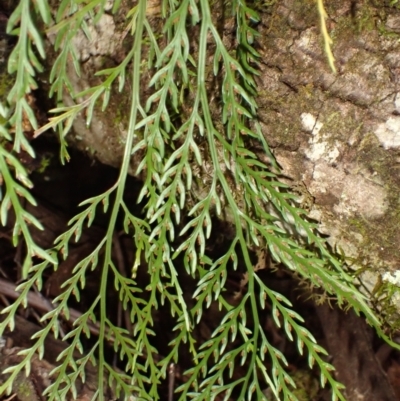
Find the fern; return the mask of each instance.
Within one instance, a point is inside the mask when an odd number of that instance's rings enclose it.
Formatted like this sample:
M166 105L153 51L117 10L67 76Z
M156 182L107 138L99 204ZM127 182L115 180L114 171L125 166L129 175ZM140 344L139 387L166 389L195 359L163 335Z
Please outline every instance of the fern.
M106 234L91 253L76 265L72 276L64 284L63 293L54 300L54 309L43 316L44 328L34 336L36 344L23 352L23 361L6 371L11 375L0 388L0 393L11 390L13 381L22 369L29 371L31 358L37 352L43 356L45 338L51 333L60 337L58 318L69 314L68 303L72 296L79 300L89 270L101 269L100 291L94 302L63 338L68 344L53 372L55 380L45 392L49 400L65 400L68 392L76 393L76 378L84 376L87 363L98 363L98 388L94 399L104 400L106 377L117 394L123 394L126 400L133 395L145 400L160 400L159 385L172 361L177 363L182 344L187 343L194 363L185 373L188 380L176 390L180 400L214 400L220 394L227 401L233 392L241 399L267 399L264 390L269 387L276 399L295 400L294 383L288 372L285 356L270 343L259 320L260 311L270 304L275 322L308 358L310 368L316 364L320 370L322 386L328 381L332 389L332 399L344 400L342 385L332 377L333 367L324 360L325 351L303 325L303 320L284 296L271 290L261 279L252 262L251 249L268 249L274 260L285 265L311 284L336 297L339 304L363 313L369 323L389 342L382 330L380 321L341 264L331 253L302 209L296 206L296 198L279 179L279 171L258 124L255 79L259 54L253 46L258 34L252 23L258 21L258 14L243 0L232 1L230 14L236 17L237 52L227 49L215 25L209 0L162 1L161 9L167 43L162 46L146 14L147 1L139 0L125 18L134 43L125 59L116 67L98 71L101 83L81 93L73 93L66 66L70 59L79 74L79 62L72 40L79 30L86 30L87 15L97 22L104 10L106 0L62 0L55 18L55 24L50 26L50 7L47 0L20 0L9 21L8 32L17 35L18 42L8 62L9 73L15 75L15 84L0 111L5 122L1 127L0 166L2 180L1 223L5 225L10 207L16 215L13 243L21 241L27 246L20 297L3 311L5 318L0 325L0 335L9 326L13 329L16 310L27 303L27 293L35 284L40 291L45 269L58 267L58 258L67 259L70 241L79 241L83 230L92 224L96 213L111 211ZM27 172L17 159L4 145L4 140L12 144L15 151L25 150L34 157L34 152L24 133L22 121L27 117L37 136L51 128L58 132L61 145L61 160L67 160L66 138L76 116L85 110L89 126L99 98L105 111L117 81L119 91L125 90L126 79L130 79L132 88L129 124L119 176L114 185L105 192L82 203L82 211L70 220L68 230L57 238L53 249L45 250L35 245L30 232L31 225L41 228L40 223L22 207L21 198L36 204L29 192L31 185ZM39 129L26 97L36 85L35 74L43 69L36 55L45 57L43 40L37 26L39 18L55 38L54 47L59 53L50 73L51 93L57 103L49 123ZM136 254L131 277L125 277L118 271L112 258L112 244L118 214L123 214L124 231L133 237ZM168 305L175 322L175 338L170 345L170 353L159 361L153 343L153 317L161 303ZM131 157L140 159L136 174L145 177L138 201L145 205L142 218L132 214L123 199ZM214 219L228 219L234 233L227 251L214 260L206 253ZM125 310L129 310L134 333L116 326L108 319L106 284L112 280ZM205 311L215 301L225 315L209 340L198 347L193 333ZM237 306L230 304L224 292L229 269L237 269L239 256L244 259L247 285ZM105 345L108 338L113 338L116 353L126 362L124 374L115 370L105 359ZM183 296L180 262L197 283L192 304ZM75 359L75 351L83 352L82 338L89 335L89 322L98 321L99 335L91 349L86 349L83 358ZM216 113L206 82L215 75L220 81L221 108ZM150 81L151 96L143 97L143 60L146 56L152 74ZM329 64L334 68L322 1L318 1ZM137 269L147 269L151 285L140 289L135 281ZM198 26L200 32L195 52L192 48L190 26ZM231 379L236 365L244 365L248 372L239 379ZM248 148L251 143L258 143L263 150L266 162ZM62 104L65 90L77 103L67 107ZM117 12L121 2L115 1L112 12ZM183 99L186 89L192 94ZM273 368L266 369L266 359ZM246 316L250 311L252 324Z

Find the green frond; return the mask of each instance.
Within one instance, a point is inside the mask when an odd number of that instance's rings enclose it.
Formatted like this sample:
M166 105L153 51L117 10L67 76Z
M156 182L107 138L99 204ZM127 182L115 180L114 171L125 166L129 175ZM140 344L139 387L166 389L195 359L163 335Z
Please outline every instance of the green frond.
M258 124L256 79L260 55L256 49L258 13L244 0L230 1L228 17L235 20L235 47L228 49L216 25L210 0L163 0L157 13L163 24L162 39L148 17L149 1L139 0L126 14L125 33L131 37L126 57L116 66L97 71L95 85L77 93L71 80L71 64L77 77L81 75L81 60L73 41L79 33L91 38L88 24L96 24L104 14L107 0L62 0L53 14L47 0L20 0L8 22L7 33L17 36L17 43L8 60L8 72L15 78L5 104L0 104L0 223L6 226L10 209L14 210L13 245L24 242L27 254L22 271L24 282L18 287L19 297L2 311L4 319L0 324L0 336L8 326L12 329L18 308L27 306L28 292L36 286L41 291L45 269L59 267L59 258L67 259L71 243L80 241L86 228L93 224L96 214L108 212L109 217L105 234L90 253L75 264L71 276L62 284L62 293L53 300L54 308L42 317L43 328L33 336L34 345L21 353L22 361L6 371L10 375L0 388L0 394L10 390L19 372L29 371L32 357L37 352L42 358L47 335L61 336L59 318L71 321L68 302L79 301L89 272L98 269L100 274L100 290L92 303L61 339L67 343L52 373L53 381L43 394L50 400L64 401L70 395L77 396L77 379L85 379L89 367L96 364L97 386L93 399L103 401L108 387L121 399L160 400L159 388L171 363L178 363L184 346L193 363L184 373L185 381L175 390L180 400L229 400L234 395L241 400L267 400L267 390L274 399L296 400L295 382L289 373L287 358L267 338L260 316L267 306L276 325L307 359L310 368L318 367L322 385L330 384L333 399L344 400L342 385L335 380L332 366L324 360L325 351L306 328L303 319L284 296L272 290L262 279L253 261L254 250L267 250L276 263L280 263L311 285L334 297L339 305L352 307L357 313L363 313L367 320L388 343L393 344L384 333L381 322L339 259L332 254L303 209L298 207L289 187L280 181L278 166ZM23 126L28 122L36 137L51 129L57 132L61 147L61 160L67 159L66 139L76 118L84 113L87 126L91 125L95 111L104 112L113 96L113 90L124 91L131 87L129 121L119 175L113 186L106 191L81 203L81 211L70 220L67 228L55 241L53 249L45 250L35 244L30 229L42 229L40 222L24 209L23 199L35 206L29 174L14 154L24 150L35 157ZM40 59L45 57L44 35L49 37L57 56L49 73L49 97L54 97L55 105L48 123L39 128L28 96L38 85L36 75L43 70ZM127 276L120 272L112 254L118 219L122 220L123 231L132 237L134 260ZM169 353L160 358L154 344L154 318L160 309L169 311L175 336L169 344ZM137 201L144 207L140 217L131 212L123 199L132 157L137 161L135 173L144 179ZM132 332L111 322L107 296L110 283L118 294L118 298L132 325ZM199 345L195 333L209 308L217 305L222 318L209 339ZM224 220L232 232L219 256L211 256L209 248L216 220ZM317 4L328 63L335 72L331 40L325 22L327 17L322 0ZM240 296L231 300L226 291L229 271L244 270ZM110 364L106 355L106 344L111 344L123 371ZM185 295L182 278L184 274L195 282L191 299ZM139 268L144 270L150 282L142 289L136 280ZM84 339L93 336L94 326L96 338L89 349L84 348ZM109 12L116 13L123 2L115 0ZM249 148L254 142L263 153L262 158ZM238 378L233 374L240 365L243 376ZM193 38L193 26L199 31L198 38ZM62 102L66 97L71 99L69 107ZM144 77L144 67L151 76Z

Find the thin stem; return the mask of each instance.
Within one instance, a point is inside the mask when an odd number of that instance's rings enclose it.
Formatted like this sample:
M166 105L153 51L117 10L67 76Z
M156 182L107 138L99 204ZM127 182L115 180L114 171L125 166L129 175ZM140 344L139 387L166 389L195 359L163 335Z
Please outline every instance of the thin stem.
M224 174L221 169L217 150L215 144L215 139L214 134L215 128L213 124L208 103L207 95L204 83L206 55L206 40L209 27L211 24L211 16L208 1L203 0L201 3L203 19L201 27L199 53L199 67L198 77L199 92L203 109L208 140L211 156L217 177L222 186L223 190L233 214L236 232L236 236L239 240L243 254L248 273L248 291L250 295L254 321L254 330L252 338L253 342L253 353L252 351L250 366L255 366L257 351L257 346L259 331L259 325L257 307L257 302L255 298L254 277L254 273L242 227L239 213L240 211L232 195L231 190ZM247 384L251 377L252 370L250 368L246 377ZM242 386L242 396L246 388L246 386Z
M100 295L102 293L100 304L100 324L99 347L99 400L104 401L104 393L103 389L105 364L104 348L106 329L106 297L108 270L112 255L112 240L117 218L122 200L131 156L131 152L135 135L135 128L139 105L140 101L139 97L140 93L140 69L144 21L146 17L146 0L139 0L138 13L134 44L133 69L132 86L134 90L132 94L132 100L129 123L121 170L117 181L118 185L116 193L116 198L113 207L107 231L107 240L105 250L105 255L101 281Z

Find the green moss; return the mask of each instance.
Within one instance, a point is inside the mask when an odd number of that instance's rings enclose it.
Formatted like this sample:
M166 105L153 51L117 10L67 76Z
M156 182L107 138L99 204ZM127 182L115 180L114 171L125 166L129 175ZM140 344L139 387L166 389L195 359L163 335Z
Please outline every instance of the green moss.
M47 156L43 156L40 161L40 165L38 169L37 170L38 173L43 174L51 164L53 156L51 155Z
M331 111L327 110L326 117L320 122L324 124L323 125L320 132L323 136L323 140L332 146L336 145L336 141L339 141L341 143L346 143L349 138L357 134L362 128L363 124L359 119L348 116L344 119L341 112L336 109L332 109Z
M380 147L375 135L367 133L358 148L356 163L361 166L367 166L369 172L379 177L379 182L384 188L387 194L388 209L385 215L378 219L371 221L359 216L348 221L353 230L362 235L364 240L363 247L368 252L372 250L384 260L398 260L399 256L399 252L398 243L400 239L399 227L400 219L400 195L399 191L400 185L400 177L396 169L396 160L398 156L394 152L390 152Z
M386 27L386 21L389 13L393 13L388 6L383 4L379 7L366 4L356 8L357 9L352 12L342 16L337 22L331 33L333 40L338 42L346 38L361 34L365 37L365 33L378 31L380 35L392 38L399 38L400 34L389 30ZM334 15L338 5L334 2L330 2L326 7L328 15Z
M317 7L315 7L315 0L296 0L293 5L293 13L297 16L297 20L301 21L306 26L314 26L316 21L318 21L318 14Z
M13 77L6 73L0 73L0 101L4 103L8 95L9 91L12 86L14 82L14 81Z
M6 100L10 89L12 86L14 82L13 77L12 77L6 73L0 73L0 101L2 104L6 104ZM7 120L0 115L0 124L3 125L7 123Z

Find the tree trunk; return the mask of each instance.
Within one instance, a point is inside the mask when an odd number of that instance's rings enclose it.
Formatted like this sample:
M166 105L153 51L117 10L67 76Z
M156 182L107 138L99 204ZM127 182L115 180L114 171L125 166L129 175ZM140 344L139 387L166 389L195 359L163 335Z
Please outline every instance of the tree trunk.
M329 17L327 24L332 38L337 74L330 72L324 52L315 3L292 0L278 1L263 17L260 29L261 61L261 74L259 80L259 113L266 137L285 174L301 185L312 217L319 221L321 231L329 235L331 244L337 249L356 259L356 265L364 264L376 270L383 267L400 268L398 248L400 234L398 222L399 210L399 195L400 99L398 89L400 59L399 52L400 14L396 8L365 1L333 1L326 4ZM365 278L373 288L376 277L367 273Z

